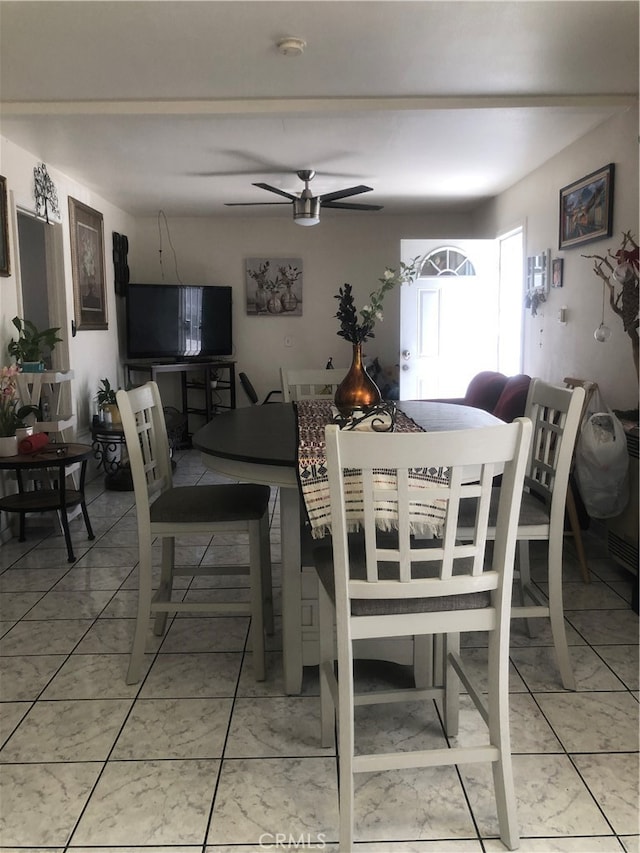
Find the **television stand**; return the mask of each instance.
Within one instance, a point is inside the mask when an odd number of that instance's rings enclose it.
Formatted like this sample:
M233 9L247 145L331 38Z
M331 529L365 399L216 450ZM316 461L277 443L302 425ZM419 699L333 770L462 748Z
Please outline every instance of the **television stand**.
M132 380L132 374L146 374L147 378L157 382L160 374L179 373L181 382L182 413L186 423L184 441L189 444L191 435L221 411L236 409L235 361L218 359L171 362L134 360L124 362L127 386L141 384Z

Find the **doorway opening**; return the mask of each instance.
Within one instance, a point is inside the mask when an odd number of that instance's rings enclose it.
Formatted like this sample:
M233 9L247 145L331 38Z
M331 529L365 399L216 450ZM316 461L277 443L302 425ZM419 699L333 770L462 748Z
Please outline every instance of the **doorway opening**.
M494 240L402 240L401 258L406 264L418 256L420 276L412 285L401 289L400 399L416 399L463 397L471 378L483 370L493 370L512 375L521 371L522 357L522 314L523 272L522 253L523 232L520 227Z

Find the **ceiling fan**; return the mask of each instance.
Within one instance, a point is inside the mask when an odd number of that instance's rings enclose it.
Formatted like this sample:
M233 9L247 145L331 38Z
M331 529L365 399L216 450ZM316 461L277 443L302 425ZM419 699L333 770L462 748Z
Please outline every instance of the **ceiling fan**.
M293 208L293 218L297 224L310 226L318 224L320 220L320 207L355 210L381 210L383 206L362 204L342 203L337 200L371 191L371 187L360 185L316 196L315 197L309 188L309 184L316 174L314 170L298 170L297 175L305 184L304 190L298 195L288 192L265 183L254 183L253 185L287 198L290 202L267 202L227 203L227 206L247 206L271 204L282 204L291 203Z

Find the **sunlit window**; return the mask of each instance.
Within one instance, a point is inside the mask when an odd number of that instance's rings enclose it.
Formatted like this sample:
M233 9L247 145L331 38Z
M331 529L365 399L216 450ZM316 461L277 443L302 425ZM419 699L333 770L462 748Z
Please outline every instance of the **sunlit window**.
M476 272L472 263L468 257L455 248L440 248L430 253L425 259L420 272L421 277L446 276L475 276Z

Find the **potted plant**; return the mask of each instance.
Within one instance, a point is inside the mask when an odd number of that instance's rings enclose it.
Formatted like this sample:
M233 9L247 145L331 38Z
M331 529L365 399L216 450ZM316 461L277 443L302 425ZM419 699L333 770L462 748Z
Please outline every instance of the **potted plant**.
M58 337L59 327L38 330L34 323L28 320L24 320L16 316L11 320L18 332L18 340L12 338L8 345L9 355L15 357L16 361L24 372L40 372L44 370L44 358L49 356L55 347L56 343L61 342L62 338Z
M28 405L20 406L18 397L16 376L18 372L17 366L13 365L9 367L3 366L0 372L0 456L6 456L15 455L18 451L18 431L28 429L24 419L30 415L39 413L39 408L34 405Z
M116 390L111 387L108 377L100 380L101 384L96 395L96 400L100 409L103 414L103 419L108 423L121 423L121 420L116 399Z

